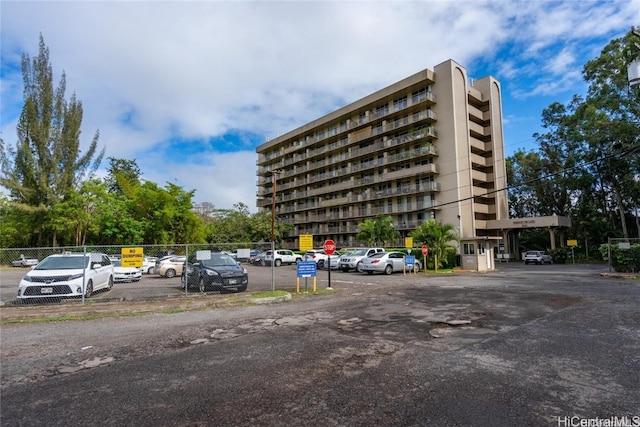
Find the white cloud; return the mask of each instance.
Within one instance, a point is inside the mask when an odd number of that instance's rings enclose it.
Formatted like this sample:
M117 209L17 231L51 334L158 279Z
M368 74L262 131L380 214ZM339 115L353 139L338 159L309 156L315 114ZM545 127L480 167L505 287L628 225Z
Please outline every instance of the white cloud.
M241 145L238 152L227 153L229 147L204 145L197 164L189 156L160 159L158 147L174 137L207 142L233 129L273 138L411 74L451 58L466 66L484 60L490 73L503 80L503 88L510 88L509 79L517 83L504 96L549 94L559 90L571 90L573 79L581 79L571 68L584 63L582 42L596 35L601 37L616 31L626 32L631 18L640 23L639 2L545 2L459 1L247 2L190 1L120 2L5 1L2 5L2 136L8 144L13 141L21 91L21 73L5 74L7 64L16 62L23 51L36 57L39 32L45 37L55 74L67 73L67 95L75 92L84 105L83 140L87 145L98 128L108 157L137 159L145 178L162 185L165 181L184 183L185 190L196 189L196 200L227 208L240 201L254 209L256 186L255 148ZM477 70L469 69L470 74L480 77ZM200 166L205 158L210 165ZM207 177L204 187L200 177Z

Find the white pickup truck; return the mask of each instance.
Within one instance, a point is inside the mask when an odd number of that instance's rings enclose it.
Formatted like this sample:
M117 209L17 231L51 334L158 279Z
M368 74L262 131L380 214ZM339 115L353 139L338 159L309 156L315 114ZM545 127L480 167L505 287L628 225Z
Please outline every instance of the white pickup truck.
M302 255L294 253L293 251L289 250L279 249L281 250L275 250L275 258L272 254L272 251L267 251L264 260L265 264L270 264L273 262L276 267L277 267L283 264L287 264L289 265L303 261Z

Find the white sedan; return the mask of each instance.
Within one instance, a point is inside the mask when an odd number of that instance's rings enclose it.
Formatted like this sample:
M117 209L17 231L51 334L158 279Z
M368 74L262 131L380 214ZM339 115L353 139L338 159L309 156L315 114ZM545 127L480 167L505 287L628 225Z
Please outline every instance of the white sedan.
M407 261L406 258L408 254L401 252L381 252L373 255L362 260L362 271L363 271L370 275L376 272L389 275L395 272L412 271L412 267L406 265ZM414 258L414 263L413 268L419 271L422 267L420 261Z
M123 267L120 260L112 260L113 267L113 276L114 282L135 282L140 281L142 276L142 272L140 268L134 267Z
M12 261L12 266L15 267L28 267L37 265L39 262L39 260L35 258L28 258L23 255L21 255L19 259L14 261Z

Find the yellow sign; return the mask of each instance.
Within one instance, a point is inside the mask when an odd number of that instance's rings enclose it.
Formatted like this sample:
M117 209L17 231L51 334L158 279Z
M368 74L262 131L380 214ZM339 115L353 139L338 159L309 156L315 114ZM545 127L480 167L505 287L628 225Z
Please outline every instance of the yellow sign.
M313 249L313 235L309 234L304 234L306 235L300 235L299 238L299 250L302 251L309 251Z
M135 267L139 268L142 267L144 258L143 249L142 247L137 247L135 248L122 248L121 253L121 265L124 267Z
M413 238L411 237L406 237L405 240L405 248L412 248L413 246Z
M577 240L567 240L567 246L578 246L578 244Z

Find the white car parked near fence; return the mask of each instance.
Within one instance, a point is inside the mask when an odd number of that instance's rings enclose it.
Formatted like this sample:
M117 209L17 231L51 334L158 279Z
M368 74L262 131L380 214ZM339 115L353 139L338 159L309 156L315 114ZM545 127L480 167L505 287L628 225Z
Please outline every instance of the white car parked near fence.
M114 268L108 256L102 253L66 253L50 255L27 273L20 281L17 298L22 301L32 299L70 297L84 296L89 297L96 291L102 289L111 289L114 281Z

